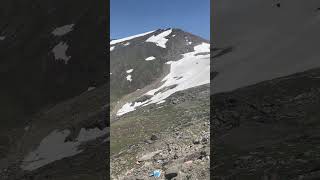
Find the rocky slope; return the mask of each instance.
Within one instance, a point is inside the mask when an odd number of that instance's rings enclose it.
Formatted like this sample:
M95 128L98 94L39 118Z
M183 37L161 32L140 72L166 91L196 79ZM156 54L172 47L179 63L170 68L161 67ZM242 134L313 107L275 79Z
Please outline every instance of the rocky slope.
M212 83L211 108L211 123L213 135L211 148L214 158L211 162L211 174L217 179L266 179L270 180L285 179L319 179L319 118L317 113L319 104L319 84L318 79L320 63L319 59L320 55L317 49L320 41L318 33L320 26L319 2L315 0L306 1L292 0L271 1L267 0L260 1L248 0L239 1L235 0L216 0L212 10L214 26L212 30L214 46L212 60L213 73L211 71Z
M162 29L119 40L111 41L111 100L111 130L110 134L111 160L111 173L112 179L150 179L149 174L154 170L161 170L161 178L172 179L207 179L209 175L209 113L210 53L210 46L208 41L179 29Z
M0 67L1 79L3 86L0 91L0 100L1 127L9 128L14 128L28 121L29 116L47 106L53 105L66 99L74 97L85 91L94 84L99 85L106 83L104 76L107 66L107 52L105 48L107 45L108 34L104 34L107 30L105 25L108 19L106 16L105 2L93 3L88 0L74 1L52 0L42 1L38 0L32 1L4 0L0 8L0 55L1 63Z
M255 84L259 82L285 76L299 72L302 72L316 67L320 67L319 52L317 48L320 44L320 37L318 34L320 27L320 12L318 9L320 5L319 1L315 0L302 1L298 0L281 0L281 6L277 8L275 0L261 0L263 1L247 0L240 1L234 0L216 0L212 9L214 25L212 31L212 42L215 48L225 49L223 56L217 56L212 62L212 68L219 73L214 80L213 93L231 91L241 87Z
M211 118L211 124L214 135L211 147L215 157L213 161L212 172L216 179L293 179L299 179L303 180L316 179L320 178L319 172L320 156L319 152L320 142L319 100L320 96L320 68L288 76L267 81L226 93L221 93L213 95L211 103L213 111Z
M155 170L160 170L162 174L160 179L209 179L210 146L209 115L209 85L204 86L187 90L173 95L168 98L166 103L161 104L161 106L155 105L151 105L129 114L125 117L121 118L115 123L111 124L111 175L112 179L153 179L148 175ZM171 174L173 178L167 178Z
M105 2L93 2L85 0L75 1L50 0L46 1L24 1L14 0L10 1L4 0L0 8L0 69L2 86L0 93L0 179L48 179L52 178L59 179L101 179L106 178L106 164L100 163L101 159L106 159L108 124L106 116L109 111L107 104L109 97L106 91L108 87L104 76L107 71L107 43L108 36L105 24L107 23Z
M103 86L84 93L76 97L60 103L51 108L46 109L38 113L33 117L32 121L23 127L14 129L1 135L2 139L1 150L6 153L2 153L0 172L1 179L14 179L18 180L29 179L48 179L52 178L64 180L65 179L106 179L108 174L107 163L107 155L109 147L109 121L106 115L108 115L108 106L105 100L109 96L105 93L108 86ZM100 161L105 158L105 161Z

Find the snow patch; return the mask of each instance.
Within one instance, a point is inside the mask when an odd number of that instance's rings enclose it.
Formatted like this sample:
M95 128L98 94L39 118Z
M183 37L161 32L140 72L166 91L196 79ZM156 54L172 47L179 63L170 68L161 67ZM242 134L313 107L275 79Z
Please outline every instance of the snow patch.
M151 98L143 102L135 103L128 103L123 106L117 113L118 117L126 113L133 111L140 106L146 106L155 103L163 103L164 100L171 95L179 91L185 90L194 87L210 83L210 54L200 55L195 55L203 52L210 52L210 44L206 43L202 43L202 44L195 46L193 52L183 54L183 58L177 61L169 61L166 63L170 62L170 71L168 75L162 80L163 84L159 87L148 92L144 95L152 96ZM193 64L197 64L196 66Z
M130 69L126 71L126 73L130 73L133 72L133 69Z
M52 31L52 34L56 36L62 36L72 31L73 29L74 24L68 24L70 25L65 25L57 28Z
M73 156L84 151L78 148L81 144L89 141L94 140L107 134L109 129L107 127L102 130L97 128L91 129L86 129L82 128L80 131L78 136L75 141L64 142L66 138L71 132L68 130L61 130L63 131L55 130L53 131L41 141L37 149L29 153L24 159L20 167L24 170L31 171L53 162L57 160L64 159L62 158Z
M67 64L69 60L71 57L72 56L68 56L67 57L66 52L69 46L65 43L63 42L61 42L55 46L52 50L53 53L56 60L64 60L65 64Z
M113 51L115 47L113 46L111 46L110 49L110 51Z
M128 43L125 43L122 45L126 46L130 45L130 42L126 42Z
M166 44L168 40L169 39L164 38L167 36L171 34L172 33L172 29L170 29L168 30L163 32L155 36L155 35L152 36L147 39L146 42L152 42L156 44L158 46L164 48L166 48Z
M96 88L97 87L88 87L87 91L90 91Z
M145 33L134 35L135 36L130 36L125 38L114 40L111 41L110 44L111 45L122 42L126 41L139 37L144 36L153 32L155 31L150 31Z
M206 43L202 43L202 44L195 46L194 49L196 53L194 54L200 53L204 53L208 52L209 54L210 50L210 44Z
M140 102L136 102L134 103L127 103L124 105L122 107L117 113L117 116L119 116L123 115L127 113L135 110L135 108L143 104Z
M154 60L156 58L153 56L151 56L149 57L144 60L149 61Z
M127 75L126 79L131 82L132 80L132 76L131 75Z

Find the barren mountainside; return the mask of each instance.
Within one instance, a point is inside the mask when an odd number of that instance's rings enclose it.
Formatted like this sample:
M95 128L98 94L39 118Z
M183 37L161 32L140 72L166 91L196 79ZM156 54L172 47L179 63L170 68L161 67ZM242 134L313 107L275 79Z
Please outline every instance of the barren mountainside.
M266 1L245 0L241 1L233 0L216 0L213 9L215 26L213 28L214 44L212 64L213 70L212 74L211 117L211 124L214 135L211 144L211 149L215 157L211 162L211 173L215 179L244 179L248 180L255 179L267 180L288 179L296 180L319 179L319 112L319 80L320 54L318 50L320 39L318 33L320 26L320 19L319 2L315 0L305 1L296 0Z
M210 45L207 40L179 29L161 29L121 39L110 41L111 63L111 129L110 133L111 161L111 179L150 179L149 175L152 171L157 169L162 172L161 178L194 178L207 179L209 175L209 121L210 67Z
M94 2L85 0L75 1L50 0L46 1L32 1L6 0L1 2L0 13L0 78L2 83L0 94L0 180L52 179L105 179L107 172L105 168L106 164L101 163L101 159L106 158L108 128L107 113L109 97L107 92L108 86L104 75L107 70L107 52L105 48L107 44L106 15L105 2Z

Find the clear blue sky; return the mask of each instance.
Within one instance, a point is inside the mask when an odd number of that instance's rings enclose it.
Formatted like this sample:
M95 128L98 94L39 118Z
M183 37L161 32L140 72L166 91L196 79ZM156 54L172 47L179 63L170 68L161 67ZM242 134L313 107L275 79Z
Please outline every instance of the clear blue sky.
M110 0L110 31L112 39L117 39L161 28L179 28L183 30L200 36L206 39L210 40L210 0Z

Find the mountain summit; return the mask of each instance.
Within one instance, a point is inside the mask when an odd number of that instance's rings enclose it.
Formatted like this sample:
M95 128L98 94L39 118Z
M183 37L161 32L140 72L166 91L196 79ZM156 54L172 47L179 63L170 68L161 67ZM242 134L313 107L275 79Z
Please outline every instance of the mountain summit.
M117 102L117 115L121 115L133 110L138 106L163 102L165 98L176 92L200 85L209 83L210 59L209 61L210 51L210 45L208 41L202 38L178 29L160 29L120 39L110 41L111 63L111 101ZM126 104L120 103L123 107L120 107L118 102L122 97L131 93L135 94L128 99L132 100L139 96L138 102L126 102Z

